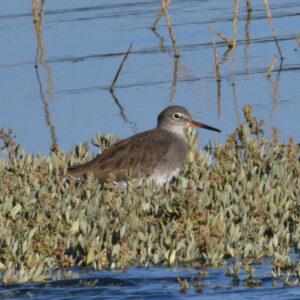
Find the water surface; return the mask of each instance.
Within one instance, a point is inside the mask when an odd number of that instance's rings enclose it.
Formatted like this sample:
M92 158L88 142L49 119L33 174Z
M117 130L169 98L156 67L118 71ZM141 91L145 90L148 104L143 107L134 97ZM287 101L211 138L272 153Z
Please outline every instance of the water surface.
M189 268L179 268L175 269L167 268L148 268L150 269L136 268L130 269L123 272L95 272L88 268L72 269L81 277L77 279L61 280L46 283L30 284L21 284L2 286L0 297L3 299L27 299L31 298L40 299L145 299L167 299L165 298L179 299L270 299L276 295L276 299L299 299L300 295L300 287L291 287L283 286L283 278L277 280L279 286L273 286L273 279L270 275L272 269L268 263L264 263L260 265L254 265L256 275L254 279L261 279L262 285L257 287L247 286L243 286L243 280L247 277L246 272L241 269L239 284L234 283L231 277L226 277L225 274L228 267L208 270L208 276L201 276L197 275L197 270ZM186 280L191 287L183 291L178 282L178 276L182 281ZM201 287L197 286L200 279L202 283Z
M267 136L271 136L273 125L279 129L280 137L286 142L290 135L300 142L299 118L300 104L300 49L294 34L299 34L300 1L271 0L270 5L275 29L284 58L281 65L278 53L266 15L263 1L251 1L253 12L249 15L244 1L240 1L238 20L236 59L235 100L232 82L231 54L226 44L208 28L208 23L232 40L233 16L233 1L199 0L173 1L168 9L173 27L180 55L178 61L174 58L172 45L164 17L159 21L156 34L150 29L161 7L160 1L148 0L81 1L77 0L67 1L54 0L46 2L39 48L37 53L37 34L33 21L31 1L10 0L2 3L0 15L0 32L2 39L0 50L0 73L1 81L0 104L0 127L12 128L18 142L23 144L27 153L41 153L48 156L54 137L65 152L70 151L74 143L88 141L99 131L103 133L113 133L123 138L155 126L157 114L169 104L184 105L198 120L223 130L221 135L201 130L201 147L212 140L222 144L242 119L242 107L251 104L255 117L265 120L264 130ZM166 297L216 299L270 299L272 294L281 299L300 299L300 287L285 287L282 282L274 288L271 273L271 264L255 266L258 276L263 282L262 287L233 286L232 278L226 277L224 269L209 269L209 276L202 278L204 285L201 291L192 286L182 295L177 276L190 282L199 278L196 270L180 268L175 270L167 268L131 269L124 273L94 272L89 269L78 269L79 279L56 281L50 283L10 285L1 287L0 295L3 299L26 298L52 299L141 298ZM132 41L133 47L115 87L115 99L108 90L123 56ZM218 97L212 42L216 38L218 55L221 63L221 91ZM265 74L275 56L278 58L270 78L266 79ZM38 67L34 68L37 54ZM241 283L246 274L242 273Z
M169 12L180 55L179 61L174 59L172 45L164 17L158 24L156 34L150 29L160 9L160 1L62 1L54 0L46 2L41 34L42 48L38 53L38 73L35 68L37 37L33 21L31 2L11 0L3 4L0 16L0 31L3 42L0 48L0 74L1 78L0 109L1 127L12 128L17 136L17 141L22 143L28 153L41 153L47 155L52 143L53 131L59 145L66 151L70 151L74 143L88 141L99 131L103 133L113 133L123 138L155 126L158 113L168 104L178 104L186 107L201 121L222 129L222 134L201 130L201 147L211 140L223 143L242 118L242 106L251 104L255 115L266 122L264 128L267 135L271 135L273 126L278 127L283 141L292 136L299 142L300 134L298 123L300 103L299 98L300 87L298 83L300 62L300 51L295 35L299 30L300 1L273 0L270 6L274 25L284 57L282 67L267 18L263 1L252 1L253 13L249 16L244 1L240 2L238 20L236 59L236 102L233 97L231 55L226 44L208 28L208 23L232 40L233 4L229 1L173 1L169 8ZM108 90L124 54L132 41L133 48L115 87L116 102ZM212 44L213 37L217 42L218 55L221 62L221 91L219 105ZM270 78L266 79L265 74L275 56L278 58ZM39 61L43 53L44 62ZM45 109L50 113L45 116Z

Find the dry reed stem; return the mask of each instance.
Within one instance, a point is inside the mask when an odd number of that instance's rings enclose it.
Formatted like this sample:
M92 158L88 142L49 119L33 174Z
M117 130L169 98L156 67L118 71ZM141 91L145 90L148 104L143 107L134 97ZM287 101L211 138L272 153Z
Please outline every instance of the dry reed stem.
M36 62L36 68L38 65L38 57L39 49L41 54L40 57L40 63L43 65L47 72L46 82L50 85L50 87L46 92L50 99L53 101L55 100L55 97L53 93L54 85L52 78L52 73L51 69L47 63L45 62L46 52L42 39L42 29L43 21L45 6L45 0L41 0L41 5L39 13L39 19L37 23L35 23L36 32L38 44L37 50L37 54L35 62Z
M300 47L300 39L298 34L296 32L295 34L296 40L298 44L299 49Z
M35 63L35 67L37 79L39 87L40 96L42 101L44 105L44 111L47 125L50 129L52 144L51 148L50 148L52 152L57 152L59 147L57 141L55 130L55 128L51 121L50 117L49 106L47 102L43 91L44 91L42 83L40 77L38 67L38 60L43 65L47 72L47 76L46 81L49 83L50 87L46 92L51 100L56 100L52 92L54 86L52 78L52 73L50 68L45 61L46 51L42 39L42 29L44 13L45 5L45 0L41 0L41 5L39 8L39 1L34 0L33 2L34 20L34 24L36 33L37 41L37 45Z
M217 96L218 102L217 100L218 106L218 119L220 118L221 110L221 95L220 72L218 56L215 41L214 37L213 40L214 53L215 63L216 70L217 84L217 92L218 98Z
M44 106L44 110L46 121L47 124L50 129L51 138L52 142L51 151L56 153L59 148L59 146L57 142L57 136L56 138L55 128L51 121L50 117L49 106L46 100L45 96L43 92L43 88L42 83L40 77L38 68L35 68L37 78L39 87L40 96Z
M110 91L112 92L114 88L116 82L122 69L125 62L129 54L132 47L132 43L131 43L125 55L124 56L122 61L116 74L112 83L110 87Z
M247 39L247 44L248 46L251 42L251 39L249 29L250 24L251 20L252 12L250 11L248 11L247 21L245 25L245 35Z
M252 7L250 1L251 0L246 0L247 8L248 12L251 12L252 11Z
M221 86L220 71L220 67L219 63L218 54L216 46L216 42L214 38L213 40L214 52L215 60L216 72L218 88L218 119L220 119L221 113Z
M274 59L273 59L271 64L266 74L265 75L267 78L270 77L270 73L271 73L273 69L277 59L277 56L275 56Z
M160 19L164 13L164 9L162 8L159 13L156 19L151 28L154 32L156 29L157 24ZM167 0L167 2L165 3L166 9L168 6L171 2L171 0Z
M232 61L232 84L235 85L235 56L236 40L237 24L238 6L238 0L235 0L234 20L233 40L233 44Z
M213 39L213 43L214 51L215 64L216 72L217 81L220 82L220 74L219 63L217 51L214 37Z
M32 8L34 16L34 23L37 23L38 21L38 12L39 4L39 0L33 0L33 8Z
M268 0L264 0L265 5L267 13L267 15L269 22L272 32L275 42L281 58L282 60L283 56L279 45L277 38L274 28L271 15L269 7Z
M165 0L161 0L162 5L168 27L172 42L175 54L175 57L179 57L177 46L174 34L170 20L167 10L166 5L167 4L163 1Z
M233 47L233 43L222 34L216 30L216 29L209 25L207 25L210 29L218 35L227 43L229 48L232 48Z
M41 34L43 21L44 12L45 0L42 0L41 6L39 10L39 0L37 1L35 1L33 5L34 7L34 24L36 32L37 40L37 47L35 63L35 67L39 66L38 65L38 57L39 51L41 48L41 52L43 52L43 43L41 38ZM42 53L41 58L45 56L45 53Z

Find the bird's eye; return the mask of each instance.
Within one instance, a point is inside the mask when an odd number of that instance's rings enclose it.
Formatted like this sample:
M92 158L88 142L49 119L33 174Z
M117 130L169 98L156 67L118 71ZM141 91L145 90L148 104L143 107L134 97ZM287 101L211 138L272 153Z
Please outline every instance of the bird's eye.
M178 113L174 113L173 115L173 119L177 120L181 118L181 115Z

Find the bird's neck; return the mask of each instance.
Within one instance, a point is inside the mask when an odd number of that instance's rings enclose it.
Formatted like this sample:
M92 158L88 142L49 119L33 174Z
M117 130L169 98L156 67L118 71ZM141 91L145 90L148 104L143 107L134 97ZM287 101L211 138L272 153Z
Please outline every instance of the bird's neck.
M188 144L188 141L185 133L185 129L181 127L172 126L174 127L166 126L159 126L158 128L169 132L175 136L180 140L184 141L185 144Z

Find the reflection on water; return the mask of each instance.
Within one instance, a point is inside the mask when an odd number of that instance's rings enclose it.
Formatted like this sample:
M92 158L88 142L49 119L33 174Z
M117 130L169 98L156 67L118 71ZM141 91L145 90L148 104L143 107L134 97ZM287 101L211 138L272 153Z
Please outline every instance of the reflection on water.
M238 102L237 100L236 91L235 84L232 85L233 96L234 102L234 106L235 110L236 118L238 125L241 125L241 120L239 112Z
M269 75L267 78L268 82L270 83L273 90L272 96L273 104L272 108L270 112L269 123L269 128L273 128L273 118L276 111L278 105L278 101L277 99L279 92L279 81L282 68L283 64L283 60L281 57L280 67L277 73L276 77L277 78L273 81ZM271 131L270 134L271 136Z
M110 91L111 94L114 100L114 101L119 108L120 110L120 115L122 118L125 124L126 123L127 123L131 125L131 129L132 128L134 133L138 132L137 131L137 125L136 123L129 120L126 115L123 107L120 103L118 99L114 93L113 91Z
M174 65L173 78L172 85L170 89L170 94L168 104L171 104L173 101L175 96L177 83L178 81L178 71L179 61L180 57L174 57Z
M221 144L242 120L242 106L250 104L257 119L267 119L265 130L270 136L274 125L278 127L283 139L293 136L298 144L300 140L299 119L300 104L299 100L300 88L298 81L300 74L299 51L300 47L299 30L300 1L272 0L270 8L275 29L285 57L267 79L265 76L269 63L277 52L263 2L251 0L252 13L244 1L240 2L238 23L236 57L236 84L232 86L231 50L223 40L218 39L216 45L220 58L221 81L216 85L215 66L212 43L213 34L206 26L211 24L226 36L232 37L233 5L227 1L201 1L193 0L166 2L181 57L174 58L173 49L165 18L153 24L156 17L161 11L161 2L153 0L73 1L34 1L35 6L32 13L31 2L12 0L3 2L0 18L0 30L3 42L0 53L0 74L2 82L0 98L0 113L1 127L10 128L17 134L17 141L23 143L27 152L49 154L49 145L53 151L58 145L68 152L74 143L89 140L97 131L113 133L125 137L154 126L157 114L169 103L186 106L199 120L222 128L222 134L215 138ZM194 269L159 269L132 269L125 273L78 271L80 278L38 284L2 286L0 297L35 297L47 299L68 299L107 296L134 298L174 295L178 298L185 297L180 292L177 276L190 282L200 278ZM282 281L280 286L274 288L270 264L255 267L263 283L263 287L252 288L232 285L232 278L224 277L224 269L209 270L209 276L201 277L205 286L198 290L193 285L185 292L189 296L219 299L241 299L265 296L276 291L276 297L299 299L299 287L287 288ZM110 93L109 88L120 60L131 41L135 46L118 81L115 93ZM211 141L211 135L201 131L201 147ZM157 30L151 30L152 23ZM241 277L246 276L241 269ZM41 116L41 99L43 112Z
M244 69L246 74L250 74L250 70L248 66L249 57L248 52L248 48L251 43L251 41L249 29L250 24L251 20L252 12L252 8L250 5L251 9L249 11L248 9L248 14L247 21L245 27L245 35L247 42L244 48Z
M269 299L270 296L276 294L276 299L299 299L300 287L290 287L284 286L284 278L276 278L277 286L274 285L274 279L270 275L272 267L266 262L260 265L252 265L251 267L255 268L255 278L261 280L261 286L248 286L244 284L246 278L248 273L241 268L240 271L240 280L234 280L234 278L225 276L226 271L228 267L216 269L211 269L206 272L202 272L191 268L150 268L146 269L140 268L133 268L128 270L112 272L96 272L89 268L82 268L72 269L77 275L79 279L57 280L50 282L31 284L12 284L1 287L0 297L4 299L12 298L65 299L93 299L97 298L106 299L133 299L174 298L183 299L187 298L220 299ZM184 281L188 283L188 289L182 289L178 281Z
M231 58L232 52L224 41L218 38L216 44L220 57L221 84L215 84L214 59L211 40L216 35L206 27L210 24L226 36L231 38L234 9L233 5L217 1L165 1L181 57L174 60L172 44L165 19L161 14L161 1L148 0L120 1L105 3L101 1L86 2L34 1L36 7L32 15L30 3L22 3L12 0L5 4L0 16L0 28L3 39L7 41L0 52L0 69L3 86L1 92L0 117L3 127L12 127L17 136L17 140L23 144L27 152L48 154L49 148L58 143L65 151L69 151L74 142L86 141L95 135L97 131L114 133L122 137L127 137L138 131L146 130L154 126L157 113L170 103L184 105L202 120L214 123L223 129L223 134L217 137L221 144L241 121L241 107L249 104L253 106L253 113L257 118L267 120L265 130L270 135L272 125L278 127L283 140L291 135L300 141L300 134L296 125L298 120L297 112L300 108L298 97L300 90L295 81L300 70L299 51L295 49L295 41L299 39L298 20L300 13L300 3L291 0L283 4L281 0L275 0L270 3L270 9L279 44L285 56L281 67L276 66L269 81L264 77L269 63L275 55L276 47L263 1L251 1L252 11L243 0L239 6L236 55L236 84L234 92L230 81L232 75ZM118 62L131 41L135 46L118 81L116 95L110 95L109 88ZM41 117L37 103L42 98L47 127ZM206 144L211 137L201 131L201 143ZM272 80L280 68L282 75ZM270 80L276 82L276 89L270 84ZM40 92L36 93L36 82L38 82ZM40 65L33 73L33 64ZM156 22L157 15L163 17ZM232 111L236 116L232 122ZM29 120L35 120L35 126ZM32 25L34 19L34 32Z
M177 83L178 81L178 72L180 56L174 56L171 51L167 50L164 45L164 38L160 36L160 34L156 31L155 27L158 21L161 16L161 13L160 13L152 27L152 30L155 35L159 40L159 47L161 52L169 54L169 55L174 57L173 66L174 64L173 76L172 87L171 85L170 91L168 104L171 104L173 101L175 96ZM168 5L170 1L167 1L166 6Z

